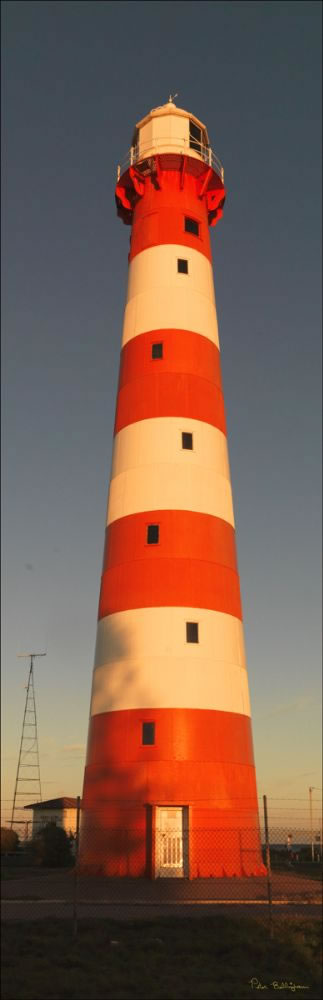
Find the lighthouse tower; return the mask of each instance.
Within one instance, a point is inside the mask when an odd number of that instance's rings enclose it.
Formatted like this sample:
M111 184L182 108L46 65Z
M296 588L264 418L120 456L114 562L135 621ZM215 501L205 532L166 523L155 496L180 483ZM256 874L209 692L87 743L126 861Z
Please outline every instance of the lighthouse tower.
M80 861L83 870L115 875L196 877L253 874L262 872L256 785L235 536L209 230L220 219L225 199L223 168L211 149L205 124L170 100L152 111L137 124L127 161L118 169L116 200L118 216L131 227L127 297L125 308L96 645L81 828Z

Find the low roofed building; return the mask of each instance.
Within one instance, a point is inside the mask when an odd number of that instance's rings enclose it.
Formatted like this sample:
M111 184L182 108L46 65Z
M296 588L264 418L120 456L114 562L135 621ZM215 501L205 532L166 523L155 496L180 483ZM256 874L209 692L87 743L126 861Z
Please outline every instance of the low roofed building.
M33 836L43 827L50 823L52 823L63 828L67 834L75 835L76 829L77 807L77 799L72 797L61 797L53 799L29 804L24 807L27 810L32 811L32 826L31 835Z

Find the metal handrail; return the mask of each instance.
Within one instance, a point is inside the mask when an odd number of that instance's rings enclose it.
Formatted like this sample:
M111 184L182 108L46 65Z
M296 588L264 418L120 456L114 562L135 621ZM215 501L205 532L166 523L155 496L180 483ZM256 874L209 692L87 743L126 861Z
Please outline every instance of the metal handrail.
M180 151L189 155L192 150L198 152L204 162L214 169L214 170L221 179L222 183L224 182L224 170L221 162L209 146L205 146L197 140L193 139L194 146L191 145L188 139L181 137L177 139L164 137L157 137L143 144L142 142L137 146L132 146L128 152L122 164L117 167L117 180L119 181L121 175L132 165L138 165L141 161L153 157L152 149L158 154L158 147L161 148L163 153L167 152L164 147L170 148L171 153L171 147L176 147L176 152Z

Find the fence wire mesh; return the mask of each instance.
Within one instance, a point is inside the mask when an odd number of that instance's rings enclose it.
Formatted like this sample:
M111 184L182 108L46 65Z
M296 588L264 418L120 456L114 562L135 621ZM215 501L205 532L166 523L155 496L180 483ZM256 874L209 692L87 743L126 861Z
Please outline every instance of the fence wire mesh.
M180 826L170 812L168 825L106 826L106 812L83 815L80 806L75 812L75 819L67 834L54 824L34 823L20 831L19 850L3 854L3 914L5 918L37 918L45 916L65 916L71 920L76 935L79 919L91 917L144 918L168 913L189 915L194 912L232 912L232 908L242 907L268 922L271 935L276 922L287 912L311 912L318 916L321 898L322 862L321 834L304 823L304 814L295 810L293 826L276 822L274 805L271 823L270 803L266 837L266 816L261 826L238 814L236 827L198 828L183 812Z

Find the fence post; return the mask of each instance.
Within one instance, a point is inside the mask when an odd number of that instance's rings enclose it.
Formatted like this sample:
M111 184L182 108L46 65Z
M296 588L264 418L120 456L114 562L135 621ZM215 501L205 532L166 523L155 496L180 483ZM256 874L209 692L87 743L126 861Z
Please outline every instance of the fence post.
M272 901L272 885L271 874L270 851L267 805L267 796L263 794L264 816L265 837L266 853L267 883L267 888L269 911L269 930L270 938L274 937L273 936Z
M77 898L78 876L78 861L79 839L80 815L80 805L81 801L80 796L77 797L76 814L76 827L75 850L75 862L73 884L73 937L76 938L77 934L78 927L77 916Z

